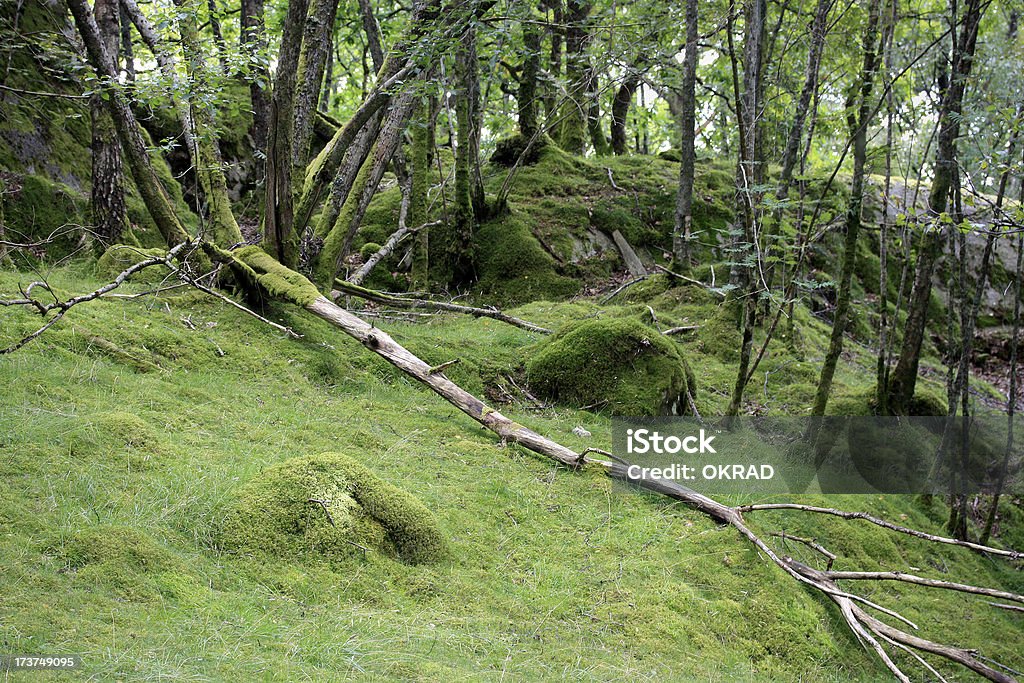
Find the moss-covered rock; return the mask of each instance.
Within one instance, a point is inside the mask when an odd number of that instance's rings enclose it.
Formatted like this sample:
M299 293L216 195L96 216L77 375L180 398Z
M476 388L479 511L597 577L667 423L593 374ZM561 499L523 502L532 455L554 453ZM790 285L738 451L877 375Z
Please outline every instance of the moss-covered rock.
M142 470L152 468L165 453L165 446L158 433L146 421L134 414L123 410L97 413L81 421L81 426L70 434L70 448L73 453L85 457L98 458L119 465L124 464L129 470Z
M285 556L306 555L335 558L348 556L362 548L369 548L410 563L425 563L440 560L446 553L446 542L434 516L412 495L381 479L366 467L346 456L334 452L316 456L292 458L272 467L242 487L225 515L220 531L220 545L225 549L245 553Z
M479 290L486 296L488 301L506 304L516 304L534 300L556 300L566 298L576 292L580 286L576 281L558 273L557 264L532 234L526 224L515 216L508 216L501 220L492 221L481 226L474 237L474 241L479 271Z
M530 386L543 396L578 406L605 405L612 413L626 415L653 415L682 414L687 408L687 391L694 395L695 382L677 344L634 318L597 318L569 325L543 344L539 351L527 365Z
M103 280L111 280L125 270L148 259L165 255L168 250L159 248L143 249L129 245L117 244L111 246L100 256L95 265L95 272L97 277ZM153 265L131 275L132 281L150 283L158 282L170 275L170 270L164 265Z

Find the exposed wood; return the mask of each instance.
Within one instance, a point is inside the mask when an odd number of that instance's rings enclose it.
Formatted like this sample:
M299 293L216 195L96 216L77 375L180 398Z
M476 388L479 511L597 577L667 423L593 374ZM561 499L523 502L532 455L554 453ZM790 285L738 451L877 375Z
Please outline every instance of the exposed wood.
M619 251L630 274L635 278L641 278L647 276L647 270L638 256L626 239L619 230L613 230L612 237Z
M369 257L366 261L347 281L352 284L359 285L380 261L390 256L399 243L407 236L414 235L420 231L441 224L441 221L434 221L412 228L404 225L394 232L380 249Z

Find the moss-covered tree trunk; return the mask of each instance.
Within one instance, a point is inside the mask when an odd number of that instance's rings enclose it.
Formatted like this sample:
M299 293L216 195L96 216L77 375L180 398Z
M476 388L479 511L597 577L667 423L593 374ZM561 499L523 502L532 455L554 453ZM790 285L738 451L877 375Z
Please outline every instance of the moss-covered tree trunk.
M411 186L408 216L408 224L413 227L422 226L427 222L427 208L430 167L429 156L433 141L431 102L420 105L419 112L412 125L411 169L410 178ZM413 251L412 274L413 289L424 291L429 289L430 252L430 227L423 227L417 234Z
M95 93L90 99L90 108L92 128L92 174L91 205L92 219L97 235L103 243L110 244L119 241L127 223L126 205L124 195L121 151L114 123L104 103L102 93ZM96 0L93 11L104 47L114 61L119 50L120 34L120 13L117 0Z
M479 98L478 71L475 29L470 28L463 37L455 55L455 74L457 83L456 110L457 137L455 153L455 204L453 214L454 242L448 246L454 268L453 278L459 282L467 280L472 274L471 243L475 229L477 213L481 210L482 192L477 187L479 136L479 122L477 118Z
M201 46L197 24L199 0L173 0L178 10L178 25L189 83L187 94L189 98L187 116L191 119L194 147L192 151L193 163L205 200L207 213L215 240L221 244L234 244L241 241L241 233L232 210L223 169L223 162L216 136L216 118L204 52Z
M981 19L988 4L982 0L968 0L965 4L952 52L950 80L942 98L935 168L928 201L929 216L938 223L947 210L952 185L957 176L955 155L956 141L959 137L964 95L972 67ZM909 301L903 339L897 363L891 375L888 403L892 411L900 414L905 413L914 394L931 292L931 281L946 232L943 228L926 232L921 242Z
M560 109L557 141L560 147L570 153L582 156L585 152L588 139L588 117L589 113L588 86L590 79L590 69L586 53L588 33L586 23L592 8L592 2L588 0L567 0L565 38L565 72L567 84L567 96Z

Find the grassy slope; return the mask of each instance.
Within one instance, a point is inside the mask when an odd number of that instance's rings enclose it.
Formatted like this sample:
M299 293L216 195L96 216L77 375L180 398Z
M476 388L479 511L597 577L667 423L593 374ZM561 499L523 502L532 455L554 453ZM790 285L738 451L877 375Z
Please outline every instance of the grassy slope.
M335 331L282 307L269 312L306 335L296 342L198 293L152 299L98 302L76 309L63 326L14 355L0 357L0 471L5 493L0 499L0 649L6 652L81 653L93 678L236 680L332 679L347 675L392 680L683 679L885 680L885 670L855 642L831 606L799 588L734 535L695 513L649 495L621 493L599 471L567 472L514 446L504 446L458 412ZM440 565L412 567L358 551L331 565L304 556L285 561L232 556L216 549L217 526L236 488L274 462L329 450L347 453L420 498L439 518L454 552ZM838 568L917 569L927 575L1024 589L1019 573L967 553L903 539L855 523L788 516L753 520L822 539L845 558ZM1021 621L974 598L889 585L873 593L919 623L923 634L954 640L1021 668ZM430 362L441 363L457 353L466 360L448 374L479 392L486 378L514 372L533 336L488 320L446 319L427 325L390 324L387 329ZM609 423L601 416L561 409L512 411L517 419L574 447L610 444ZM903 497L829 498L827 504L866 510L932 531L940 530L941 510L922 510ZM705 352L705 340L685 340L702 388L702 407L714 411L730 381L727 362ZM518 313L545 324L593 313L596 305L533 303ZM23 311L4 311L3 346L38 322ZM94 284L84 272L60 270L51 277L55 284L80 291ZM100 335L136 358L115 357L86 338ZM811 356L824 338L809 322L802 334ZM31 277L0 272L0 293ZM838 380L847 383L864 373L847 363ZM579 423L595 434L584 442L570 432ZM665 303L657 310L684 318L687 310ZM126 434L127 412L144 421ZM140 358L164 368L142 373Z

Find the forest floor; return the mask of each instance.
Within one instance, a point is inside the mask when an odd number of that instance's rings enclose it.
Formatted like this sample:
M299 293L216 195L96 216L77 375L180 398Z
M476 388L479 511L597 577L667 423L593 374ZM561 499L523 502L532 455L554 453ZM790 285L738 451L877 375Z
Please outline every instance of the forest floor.
M304 335L296 341L197 291L179 291L141 298L101 300L75 308L59 326L13 355L0 357L0 558L0 642L5 653L83 655L79 674L42 674L48 680L338 680L697 680L888 681L885 667L855 640L833 605L799 587L734 533L700 514L651 495L621 491L597 468L572 473L496 437L350 339L290 307L272 307L265 314ZM242 485L286 458L343 452L417 497L435 514L451 548L444 560L416 567L353 547L348 555L245 556L220 547L220 525ZM391 335L432 364L462 358L447 374L474 392L508 395L503 413L574 448L610 447L610 419L598 413L534 404L511 383L538 336L491 320L439 315L421 323L378 321ZM1024 592L1024 577L1007 563L842 520L763 512L749 515L756 528L815 537L841 556L835 569L898 570ZM561 303L533 302L511 312L551 328L586 315L653 308L664 325L689 321L702 327L681 341L699 384L698 406L709 414L722 411L733 375L727 349L713 336L715 308L698 289L639 283L609 305L593 298ZM866 596L892 604L921 627L921 635L957 643L1021 670L1024 625L1014 613L991 608L983 598L891 583L866 588ZM751 392L747 411L806 411L828 327L800 309L793 339L773 344ZM942 534L945 507L900 496L804 496L800 501L865 511L928 531ZM837 375L837 404L865 401L874 354L852 342ZM84 264L53 270L49 279L59 292L82 292L100 284ZM1024 511L1011 499L1003 506L1001 544L1024 547ZM4 347L40 323L30 312L8 310L0 337ZM0 293L11 294L36 275L0 271ZM780 550L811 564L818 562L806 549L774 539ZM765 502L753 495L733 497L729 503ZM584 439L571 431L578 425L594 434ZM150 288L129 283L124 294Z

